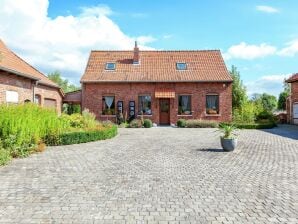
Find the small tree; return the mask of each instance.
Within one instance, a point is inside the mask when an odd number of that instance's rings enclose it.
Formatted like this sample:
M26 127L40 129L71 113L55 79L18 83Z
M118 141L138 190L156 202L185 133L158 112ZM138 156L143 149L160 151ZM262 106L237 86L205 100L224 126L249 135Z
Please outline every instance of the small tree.
M242 79L241 81L240 73L234 65L233 65L231 69L230 73L233 79L232 90L232 104L233 110L242 108L242 106L247 102L248 96L247 98L246 88L243 84Z
M283 110L287 109L286 108L286 100L290 93L290 88L289 83L288 83L284 81L284 88L283 93L282 91L279 95L278 102L278 109Z

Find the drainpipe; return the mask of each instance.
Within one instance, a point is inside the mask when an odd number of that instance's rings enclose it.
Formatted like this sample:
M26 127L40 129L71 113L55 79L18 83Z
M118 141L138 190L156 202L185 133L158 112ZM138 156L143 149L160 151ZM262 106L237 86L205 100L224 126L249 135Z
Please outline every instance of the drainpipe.
M33 94L32 98L32 102L35 103L35 86L39 85L38 84L38 81L36 81L33 83L32 94Z

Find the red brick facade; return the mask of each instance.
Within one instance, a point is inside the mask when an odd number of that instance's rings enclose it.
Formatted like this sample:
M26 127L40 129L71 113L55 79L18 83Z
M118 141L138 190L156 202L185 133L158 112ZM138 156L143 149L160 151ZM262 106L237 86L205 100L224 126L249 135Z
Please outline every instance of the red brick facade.
M45 100L55 100L56 110L59 114L61 113L62 97L60 90L58 88L40 84L35 85L35 81L28 78L26 78L6 72L0 70L0 103L6 103L6 91L13 91L18 93L18 103L22 103L26 101L34 102L34 95L37 95L39 97L41 106L45 106Z
M170 123L175 124L179 118L190 119L217 120L215 121L231 121L232 117L232 95L232 82L193 82L159 83L124 83L82 83L82 108L87 109L96 114L97 118L101 120L111 120L115 121L116 117L115 115L102 115L102 96L109 95L115 96L115 102L123 101L123 114L128 114L129 106L129 101L135 101L136 108L136 114L138 111L138 95L151 95L151 105L152 115L144 115L144 118L150 118L155 124L160 124L160 108L159 104L160 98L155 98L155 91L162 88L165 89L171 89L175 91L175 98L170 98ZM206 113L206 94L219 94L219 114L211 115ZM192 115L178 115L178 95L191 95L191 107Z
M298 124L298 118L294 119L293 112L294 105L298 105L298 80L290 83L291 87L291 95L288 97L287 102L287 119L288 123L297 124Z

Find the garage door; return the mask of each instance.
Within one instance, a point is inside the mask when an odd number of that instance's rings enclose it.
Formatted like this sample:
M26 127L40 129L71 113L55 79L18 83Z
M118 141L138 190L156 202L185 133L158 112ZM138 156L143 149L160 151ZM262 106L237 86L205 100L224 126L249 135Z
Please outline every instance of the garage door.
M294 103L296 104L293 104L293 114L294 124L298 124L298 103Z
M51 108L56 109L56 100L52 99L50 99L46 98L44 101L44 106L48 108Z

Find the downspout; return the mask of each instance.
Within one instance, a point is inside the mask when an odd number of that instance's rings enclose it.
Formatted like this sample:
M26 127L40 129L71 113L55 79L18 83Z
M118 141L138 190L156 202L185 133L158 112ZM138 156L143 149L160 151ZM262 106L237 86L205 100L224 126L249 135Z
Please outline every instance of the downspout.
M36 81L33 83L32 94L33 94L32 98L32 102L35 103L35 86L39 85L38 84L38 81Z

